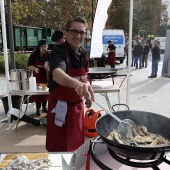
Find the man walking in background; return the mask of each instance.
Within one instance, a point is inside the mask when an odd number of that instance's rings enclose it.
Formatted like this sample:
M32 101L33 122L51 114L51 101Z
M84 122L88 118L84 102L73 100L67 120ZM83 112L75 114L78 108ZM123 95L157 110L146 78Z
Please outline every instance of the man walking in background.
M138 67L138 59L139 61L139 69L142 69L142 60L143 52L143 48L141 44L141 40L140 39L135 47L134 48L136 57L135 55L135 60L136 70Z
M144 44L143 49L143 54L142 63L142 67L143 67L147 68L148 60L149 48L148 43L147 45L145 40L143 43Z
M159 43L156 39L154 42L154 48L151 50L152 54L152 71L151 76L147 77L150 78L156 78L157 76L158 68L158 64L160 60L160 52Z

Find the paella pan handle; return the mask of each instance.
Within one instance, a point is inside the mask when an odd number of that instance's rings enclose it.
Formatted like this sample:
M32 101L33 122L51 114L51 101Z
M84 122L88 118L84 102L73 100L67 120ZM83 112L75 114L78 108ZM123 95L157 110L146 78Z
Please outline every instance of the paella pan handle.
M112 104L112 109L115 113L115 111L114 107L119 106L124 106L128 109L126 110L129 110L129 106L125 104L114 104L113 106Z
M154 149L156 153L158 152L162 152L160 153L165 152L169 152L170 150L169 146L168 148L160 148Z
M107 110L97 102L96 101L92 101L107 113L105 114L108 114L115 119L120 123L123 121L121 120L116 116L113 114L111 114L113 113ZM92 99L90 98L89 98L90 100Z

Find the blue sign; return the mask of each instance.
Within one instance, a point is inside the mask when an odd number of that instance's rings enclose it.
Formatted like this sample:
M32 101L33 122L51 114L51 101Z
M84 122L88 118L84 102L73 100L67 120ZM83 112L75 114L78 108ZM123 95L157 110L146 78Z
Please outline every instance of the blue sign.
M103 35L102 39L103 43L104 44L108 44L109 39L110 40L115 44L124 44L123 37L122 35Z

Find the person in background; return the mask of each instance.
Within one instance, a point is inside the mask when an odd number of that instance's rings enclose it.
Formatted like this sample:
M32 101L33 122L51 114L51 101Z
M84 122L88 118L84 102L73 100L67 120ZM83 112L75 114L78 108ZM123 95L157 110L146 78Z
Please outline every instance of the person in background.
M147 68L148 62L148 60L149 48L148 43L147 45L145 40L143 43L143 54L142 63L142 67L143 67Z
M116 47L110 39L108 42L108 44L109 44L107 49L108 51L108 64L112 67L110 68L115 68L115 57Z
M126 60L126 66L128 66L128 54L129 42L127 42L125 48Z
M50 91L48 103L47 125L46 138L46 147L47 151L51 152L70 151L74 151L84 143L84 106L83 101L85 98L87 107L89 107L93 104L91 100L94 100L94 93L92 88L87 82L88 65L88 61L81 47L83 41L86 34L86 21L80 17L76 17L76 18L69 20L66 25L66 29L64 33L66 37L66 41L63 43L54 47L50 54L49 60L50 72L50 78L48 83L49 91Z
M64 33L62 31L58 30L56 30L52 36L51 39L53 42L56 42L56 44L60 44L64 42L65 42L65 40Z
M135 63L135 58L136 56L134 48L137 44L135 42L132 48L132 60L131 67L136 66Z
M37 84L44 83L42 84L47 84L47 76L49 69L48 63L49 61L49 53L47 50L48 46L47 44L47 40L45 39L43 39L38 42L37 48L30 56L28 60L28 66L29 70L33 71L34 78L35 76L36 78L36 82ZM30 101L35 102L36 102L36 115L39 116L40 116L41 112L40 110L42 105L42 112L48 113L46 112L48 111L46 106L47 104L48 95L35 95L30 97Z
M139 69L142 69L142 62L143 50L143 46L141 44L141 40L139 40L137 44L134 48L135 54L136 55L135 60L136 70L138 67L138 59L139 61Z
M105 65L106 61L106 57L104 53L103 52L101 58L100 63L100 67L107 67Z
M152 71L151 76L147 77L150 78L156 78L157 76L158 68L158 64L160 60L160 55L161 53L160 52L159 43L156 39L154 42L154 46L152 50L151 49L152 55Z

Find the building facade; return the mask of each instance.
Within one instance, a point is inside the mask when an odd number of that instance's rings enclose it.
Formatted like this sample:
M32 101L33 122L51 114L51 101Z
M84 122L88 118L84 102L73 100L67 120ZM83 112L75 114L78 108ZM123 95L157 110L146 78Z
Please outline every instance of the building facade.
M162 5L163 3L166 7L166 11L163 15L165 16L163 17L168 17L169 19L168 23L166 24L170 24L170 0L162 0Z

